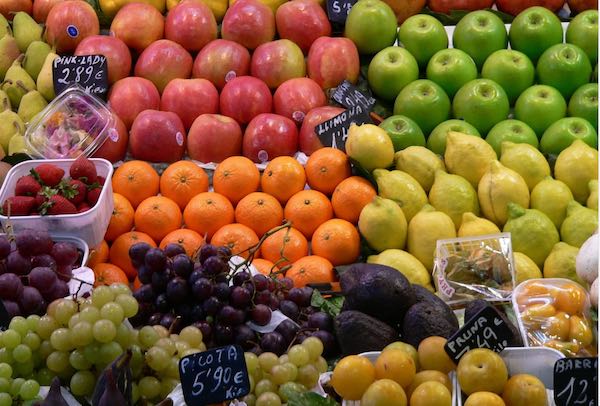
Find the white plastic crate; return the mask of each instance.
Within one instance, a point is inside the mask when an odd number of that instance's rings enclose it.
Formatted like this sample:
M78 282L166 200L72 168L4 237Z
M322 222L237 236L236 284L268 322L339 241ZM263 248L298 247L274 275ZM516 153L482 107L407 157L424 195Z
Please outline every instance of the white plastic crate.
M57 215L11 216L10 223L14 231L30 228L46 230L54 236L70 236L80 238L86 242L88 246L95 247L103 240L114 207L112 185L111 180L113 172L112 164L108 160L97 158L90 158L96 167L98 175L105 177L106 181L96 205L86 212L82 213L63 215ZM73 159L63 160L35 160L25 161L16 165L9 171L0 191L0 205L9 197L13 196L17 180L22 176L28 175L31 169L42 163L51 163L64 170L67 177L70 169ZM9 222L9 218L4 215L0 215L0 222L5 228Z

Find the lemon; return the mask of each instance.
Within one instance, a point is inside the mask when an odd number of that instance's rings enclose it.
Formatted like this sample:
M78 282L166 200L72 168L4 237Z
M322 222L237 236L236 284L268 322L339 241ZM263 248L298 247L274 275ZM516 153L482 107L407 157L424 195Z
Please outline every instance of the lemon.
M590 191L590 194L587 200L586 205L588 208L598 210L598 179L594 179L589 182L588 186Z
M463 237L484 235L500 233L500 229L492 222L486 219L478 217L474 214L470 212L467 212L462 214L462 221L457 233L457 237Z
M390 171L383 169L377 169L373 171L373 175L377 184L379 195L384 198L393 200L401 207L408 223L412 218L428 201L425 192L417 180L405 172L397 170Z
M541 271L535 262L526 255L520 252L513 252L514 265L515 269L515 286L526 280L531 279L542 278L543 276Z
M516 172L511 169L507 168L498 161L494 159L491 163L488 170L481 179L478 188L478 194L481 211L486 218L500 226L506 223L508 216L507 205L512 202L525 207L529 207L529 189L524 179Z
M503 231L511 233L512 247L514 251L522 252L535 262L538 267L541 267L555 244L559 242L559 237L558 232L552 222L543 212L533 209L526 209L514 203L508 203L508 210L509 217Z
M433 268L433 260L436 248L437 240L441 239L456 238L456 233L454 223L448 215L440 211L436 211L431 205L426 205L413 217L408 226L407 241L408 252L414 256L431 272Z
M562 241L578 248L591 236L594 234L598 226L598 214L597 210L590 209L581 205L575 201L571 201L567 208L567 215L561 226L560 231Z
M585 283L576 275L576 257L579 251L579 249L564 242L560 242L555 244L544 263L543 270L543 274L545 278L567 278L585 286Z
M598 150L591 147L581 140L575 140L571 145L560 153L556 161L554 169L555 178L564 182L571 190L576 200L581 204L585 204L590 193L588 186L591 179L598 179Z
M573 200L573 194L566 184L549 176L536 185L531 192L531 208L539 210L545 213L553 222L558 230L566 216L567 205Z
M379 127L371 124L358 125L352 124L349 129L345 147L347 155L358 162L363 168L369 171L379 168L386 168L392 165L394 156L394 149L393 144L386 131Z
M392 248L396 248L401 249L405 247L407 232L407 222L404 214L401 208L392 200L375 196L373 200L366 206L362 210L359 217L358 227L361 234L372 248L380 252Z
M403 171L407 173L417 180L425 192L429 192L434 181L436 170L445 170L444 164L441 158L433 152L422 146L411 146L403 150L396 152L394 158L396 169Z
M444 156L445 163L447 170L451 173L462 176L470 182L474 188L477 188L479 181L488 168L491 161L496 160L496 154L491 146L484 140L478 137L457 132L449 132L447 138L447 144Z
M446 173L445 171L437 170L435 176L435 180L429 194L430 205L450 216L457 230L462 222L462 217L464 213L469 212L479 215L479 205L477 193L476 191L467 180L460 176Z
M397 249L387 249L379 254L370 256L367 258L367 263L379 264L389 266L399 271L413 284L417 284L425 287L431 284L430 274L420 261L416 257L405 251Z
M503 165L515 171L521 175L527 184L530 191L542 180L546 177L550 175L550 167L544 155L536 148L529 144L521 143L519 144L506 141L502 143L502 150L500 161Z

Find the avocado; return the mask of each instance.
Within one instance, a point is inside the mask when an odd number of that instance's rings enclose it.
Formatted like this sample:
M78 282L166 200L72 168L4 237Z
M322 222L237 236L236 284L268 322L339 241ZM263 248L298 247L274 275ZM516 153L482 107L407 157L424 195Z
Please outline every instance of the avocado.
M459 328L458 320L452 312L452 317L448 317L446 310L442 307L428 301L423 301L412 305L406 313L403 323L402 333L402 341L412 345L417 348L420 342L424 339L431 336L440 336L446 338L451 337Z
M334 323L335 334L340 348L343 355L357 354L369 351L381 351L383 348L399 339L399 334L393 327L381 321L362 312L350 310L342 312L335 318Z
M421 285L413 284L412 286L415 293L416 301L417 303L424 302L428 303L439 308L440 312L443 312L445 318L449 320L456 320L456 316L454 312L449 305L436 295Z
M512 323L504 312L483 299L476 299L467 303L464 314L464 318L465 322L469 320L486 307L490 307L494 309L497 314L509 327L512 333L512 338L509 342L509 347L520 347L524 346L520 332L513 322Z
M345 297L344 310L356 310L367 314L394 326L400 325L408 308L416 302L414 290L407 278L395 269L387 266L375 264L355 264L340 277L340 285Z

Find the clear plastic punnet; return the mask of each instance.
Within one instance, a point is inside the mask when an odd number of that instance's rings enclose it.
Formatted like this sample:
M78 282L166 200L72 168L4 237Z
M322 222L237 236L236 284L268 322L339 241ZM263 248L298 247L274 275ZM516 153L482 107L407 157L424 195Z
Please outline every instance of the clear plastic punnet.
M36 158L57 159L75 159L81 155L89 156L94 152L110 137L114 138L116 133L115 126L115 119L107 106L99 99L89 94L85 93L81 87L75 86L68 88L54 99L44 110L34 117L25 134L25 139L30 155Z

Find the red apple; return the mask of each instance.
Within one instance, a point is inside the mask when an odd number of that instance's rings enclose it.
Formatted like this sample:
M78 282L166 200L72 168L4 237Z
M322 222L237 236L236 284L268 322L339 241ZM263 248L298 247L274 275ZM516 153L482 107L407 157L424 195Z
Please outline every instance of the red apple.
M324 89L335 87L345 80L355 83L358 78L360 67L358 51L355 45L350 39L339 37L334 38L330 37L321 37L314 41L309 51L307 60L308 76L319 84Z
M243 141L243 155L257 163L265 162L279 156L292 156L297 152L298 140L298 132L295 124L292 120L276 114L266 113L257 116L249 123L245 131Z
M272 96L269 89L265 83L259 79L249 76L241 76L233 79L226 84L223 89L220 96L220 110L222 114L233 118L240 124L248 124L253 118L262 113L268 113L272 111Z
M327 100L325 94L319 85L313 80L309 78L293 78L281 84L276 91L273 97L274 109L275 113L292 119L299 123L301 123L307 113L314 108L327 105Z
M119 10L113 19L110 28L111 33L122 40L131 48L141 52L152 43L163 38L164 24L164 19L161 13L155 7L148 4L135 2L127 4Z
M180 117L186 129L189 129L196 118L202 114L209 113L217 113L219 108L219 95L217 90L213 84L205 79L175 79L167 84L162 94L160 110L174 112Z
M183 1L169 11L165 21L165 38L178 43L191 52L198 51L211 41L217 38L217 24L214 15L208 6L200 1Z
M46 42L55 47L57 53L72 53L77 47L80 42L87 37L99 34L99 20L94 10L89 4L84 1L74 0L68 0L57 4L51 10L47 16L46 25Z
M449 14L451 10L462 10L471 11L484 9L489 8L494 4L494 0L428 0L428 5L431 10L435 12Z
M310 155L318 149L323 148L323 146L315 132L315 127L320 124L340 114L346 110L342 108L330 106L325 106L319 107L313 109L306 114L299 133L299 150L308 155Z
M116 37L101 35L93 35L83 40L77 47L75 51L75 55L103 55L107 58L108 74L108 83L112 84L121 79L130 76L132 61L131 54L127 46L123 41Z
M0 0L0 12L7 20L12 21L15 13L19 11L24 11L31 15L32 9L32 0Z
M311 45L319 37L331 35L331 25L323 8L315 0L294 0L283 3L277 10L276 15L276 25L280 38L289 39L298 45L304 53L308 53Z
M565 2L564 0L496 0L496 4L497 8L501 11L515 16L524 10L530 7L537 6L541 6L549 9L555 12L562 8Z
M231 156L238 156L242 154L242 132L238 123L233 119L229 117L217 114L202 114L193 123L188 133L187 146L187 152L191 159L206 163L211 162L218 163Z
M114 129L110 132L108 137L104 143L92 155L93 158L103 158L108 160L113 163L124 160L127 152L129 135L124 123L115 113L114 117L116 121Z
M232 40L244 46L249 49L255 49L261 44L272 40L275 36L275 19L272 9L256 0L237 0L226 12L222 22L221 31L221 35L223 39Z
M584 12L582 11L593 9L591 10L598 9L598 0L568 0L567 2L571 11L577 13Z
M185 151L186 137L185 129L181 120L176 113L153 110L145 110L138 115L131 129L129 142L132 156L133 158L151 162L174 162L182 159Z
M47 18L48 14L54 5L65 0L35 0L33 4L32 14L35 20L39 23L45 23Z
M251 65L251 75L264 81L271 89L275 89L282 83L289 79L303 77L306 75L306 68L303 54L301 49L291 41L286 39L274 41L268 42L257 47L252 56Z
M193 63L193 59L189 53L180 45L170 40L160 40L153 43L144 50L137 60L134 71L136 76L143 77L148 79L153 82L161 93L167 84L172 80L176 78L181 78L186 79L190 77Z
M158 110L160 106L160 95L157 89L153 83L145 78L133 77L127 77L116 82L111 88L108 95L108 101L113 111L120 117L127 128L130 129L134 121L138 114L145 110Z
M222 89L226 82L226 75L230 72L235 73L235 76L246 76L249 72L251 59L250 54L246 48L235 42L222 39L216 39L208 44L198 53L193 66L192 77L197 78L203 78L212 82L218 89Z

